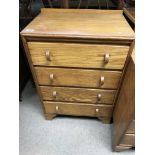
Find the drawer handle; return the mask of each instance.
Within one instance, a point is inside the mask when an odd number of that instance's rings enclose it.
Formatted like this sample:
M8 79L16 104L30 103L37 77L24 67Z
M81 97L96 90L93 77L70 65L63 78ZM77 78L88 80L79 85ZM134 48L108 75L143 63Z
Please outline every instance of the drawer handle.
M105 78L103 76L102 75L100 81L101 87L104 83Z
M53 93L52 93L54 98L56 98L57 94L56 90L55 92L54 90Z
M60 107L56 106L56 110L58 113L59 108Z
M51 75L49 76L51 81L52 83L54 79L54 75L53 74L49 74Z
M109 59L110 55L109 54L105 54L104 57L104 62L107 63L109 62Z
M99 111L98 107L95 111L96 111L97 114Z
M101 100L102 95L100 94L98 94L97 97L98 101L102 101Z
M51 55L50 51L46 51L45 54L47 60L50 61L51 61Z

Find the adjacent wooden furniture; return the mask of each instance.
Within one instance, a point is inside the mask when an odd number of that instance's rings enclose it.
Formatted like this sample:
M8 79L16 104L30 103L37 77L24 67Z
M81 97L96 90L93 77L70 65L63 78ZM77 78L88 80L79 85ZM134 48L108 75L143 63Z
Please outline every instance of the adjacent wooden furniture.
M133 29L134 31L135 27L135 8L133 7L129 8L123 8L123 11L126 18L128 22Z
M19 35L19 101L22 101L22 93L27 82L30 76L30 72L27 61L24 50L21 38ZM19 10L20 14L19 19L19 31L20 31L31 21L29 20L28 19L29 15L28 10L29 5L29 1L25 1L21 0L19 4Z
M131 55L130 54L130 59L125 76L122 85L114 111L113 118L114 122L114 126L113 145L113 149L116 151L120 151L126 149L133 148L135 145L135 67L134 48L133 51Z
M57 115L89 116L93 117L97 117L105 123L109 123L111 120L114 105L123 76L127 64L129 60L130 50L130 46L134 38L134 33L124 18L122 10L95 10L49 9L42 9L40 14L21 32L23 43L25 47L26 53L31 69L39 95L42 102L44 112L46 119L51 119Z
M131 8L123 8L123 10L125 14L130 20L134 25L135 23L135 8L133 7Z

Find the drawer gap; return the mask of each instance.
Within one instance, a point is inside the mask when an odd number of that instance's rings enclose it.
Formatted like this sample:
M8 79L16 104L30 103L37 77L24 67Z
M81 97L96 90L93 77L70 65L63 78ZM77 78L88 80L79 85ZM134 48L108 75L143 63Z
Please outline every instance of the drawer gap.
M63 102L64 103L65 101L66 104L69 103L75 103L80 104L81 103L82 104L83 103L93 105L99 106L97 105L101 106L105 106L103 105L107 106L106 105L111 107L112 105L113 107L113 102L112 104L106 103L100 104L102 103L97 103L83 102L77 102L79 103L75 102L71 101L66 101L52 100L42 100L45 101L58 103L56 102Z
M122 69L113 69L107 68L109 69L105 68L104 69L98 68L94 68L80 67L70 67L64 66L66 67L62 66L49 66L43 65L45 66L39 65L33 65L34 67L38 67L42 68L46 67L47 68L59 68L72 69L80 69L93 70L107 71L121 72L124 70Z
M77 86L68 86L60 85L62 86L54 85L37 85L40 86L46 86L55 87L59 87L72 88L81 88L92 89L105 90L112 90L113 92L113 90L117 91L117 89L105 88L89 87L85 87Z

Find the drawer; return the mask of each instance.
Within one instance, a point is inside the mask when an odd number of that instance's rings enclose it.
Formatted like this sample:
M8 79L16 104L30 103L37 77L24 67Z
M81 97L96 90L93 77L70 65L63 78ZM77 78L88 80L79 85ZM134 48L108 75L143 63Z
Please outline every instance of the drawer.
M130 133L128 134L132 133L135 133L135 120L133 120L129 126L129 127L126 133Z
M121 142L121 144L128 145L135 146L135 134L125 134Z
M87 87L108 88L113 89L117 89L118 84L121 76L121 72L115 71L108 71L94 70L78 69L74 69L56 68L49 68L39 67L35 67L35 72L36 70L37 77L39 84L39 85L43 85L62 86L68 86Z
M81 102L96 103L101 104L105 103L108 104L112 104L113 102L116 91L114 90L108 90L94 89L78 88L60 87L54 87L42 86L40 87L43 98L43 100L61 101L76 102Z
M30 51L30 54L32 59L33 65L50 66L57 66L72 67L93 68L98 68L117 69L123 69L124 64L129 50L129 46L125 46L107 45L86 44L62 43L50 43L28 42L28 46Z
M59 102L54 102L44 101L43 104L44 102L45 111L46 113L50 113L54 114L53 113L65 115L82 116L87 116L98 117L102 116L103 117L111 117L112 115L112 106L110 105L97 105L93 104L79 103L75 103Z

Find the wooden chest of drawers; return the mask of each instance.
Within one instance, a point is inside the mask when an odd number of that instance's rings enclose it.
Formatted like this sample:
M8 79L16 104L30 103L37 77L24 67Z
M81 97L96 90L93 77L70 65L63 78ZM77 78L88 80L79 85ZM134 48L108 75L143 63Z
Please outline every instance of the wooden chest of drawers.
M41 12L21 33L22 38L26 53L36 85L43 107L43 109L46 119L51 119L57 115L89 116L93 117L97 117L106 123L109 123L111 119L114 105L118 92L130 51L130 46L134 38L134 33L124 18L121 11L96 10L48 9L42 9Z

